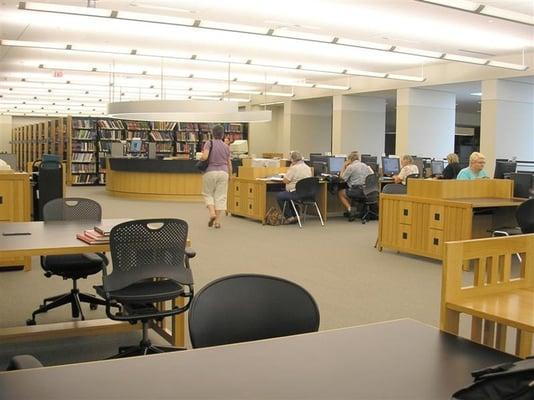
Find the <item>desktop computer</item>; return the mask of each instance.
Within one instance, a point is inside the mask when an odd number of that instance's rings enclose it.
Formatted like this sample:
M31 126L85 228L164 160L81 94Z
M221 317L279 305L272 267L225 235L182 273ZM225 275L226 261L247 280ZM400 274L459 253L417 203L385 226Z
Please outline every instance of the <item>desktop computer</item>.
M514 182L514 197L523 198L529 198L534 196L534 173L513 173L509 176Z
M382 157L381 162L382 160L382 172L383 176L392 176L398 174L400 171L400 162L399 158L390 158Z
M328 159L328 173L332 175L338 175L340 172L345 162L345 158L343 157L331 157L329 158Z
M318 161L312 161L310 166L312 167L314 172L314 176L321 176L321 174L323 174L327 173L328 169L328 166L326 162Z
M419 172L419 176L420 178L424 178L425 176L425 170L424 159L422 158L417 157L413 157L413 164L417 166Z
M512 161L505 161L497 160L495 166L494 178L497 179L503 179L505 178L505 174L508 175L515 172L516 170L516 162Z
M366 164L372 163L377 164L377 157L366 154L362 154L360 158L360 161Z
M431 170L432 176L439 176L443 175L444 167L444 161L442 160L432 160L431 163Z

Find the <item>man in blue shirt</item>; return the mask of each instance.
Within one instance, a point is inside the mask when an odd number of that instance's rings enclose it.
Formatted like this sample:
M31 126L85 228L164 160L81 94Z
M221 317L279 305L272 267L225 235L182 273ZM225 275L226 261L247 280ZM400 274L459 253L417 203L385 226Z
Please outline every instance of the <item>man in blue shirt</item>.
M471 180L475 179L488 178L488 176L483 169L485 165L485 156L478 152L474 152L470 155L469 162L469 167L463 169L458 173L457 178L459 180Z

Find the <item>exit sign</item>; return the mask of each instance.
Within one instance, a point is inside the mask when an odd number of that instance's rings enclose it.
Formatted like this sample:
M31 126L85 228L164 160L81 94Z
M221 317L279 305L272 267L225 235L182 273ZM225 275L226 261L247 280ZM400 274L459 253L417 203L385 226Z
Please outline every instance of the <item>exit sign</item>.
M63 76L63 71L54 71L53 73L53 77L58 78L64 77Z

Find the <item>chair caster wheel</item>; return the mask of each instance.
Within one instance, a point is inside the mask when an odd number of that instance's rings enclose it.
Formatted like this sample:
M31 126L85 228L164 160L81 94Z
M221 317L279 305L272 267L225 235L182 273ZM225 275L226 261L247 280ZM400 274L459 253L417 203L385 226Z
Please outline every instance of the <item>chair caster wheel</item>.
M90 304L90 309L92 310L96 310L98 307L98 305L96 304Z
M36 321L33 319L27 319L26 321L26 325L31 326L36 325Z

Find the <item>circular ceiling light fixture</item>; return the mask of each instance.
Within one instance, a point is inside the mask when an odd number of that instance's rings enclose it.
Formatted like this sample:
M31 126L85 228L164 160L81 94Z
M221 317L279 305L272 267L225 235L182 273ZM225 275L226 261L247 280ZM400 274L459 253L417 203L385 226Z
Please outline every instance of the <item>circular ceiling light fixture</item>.
M108 114L111 118L146 121L191 122L266 122L271 121L272 115L271 110L255 111L239 111L238 106L235 102L230 102L215 100L149 100L145 101L137 101L115 102L108 104Z

